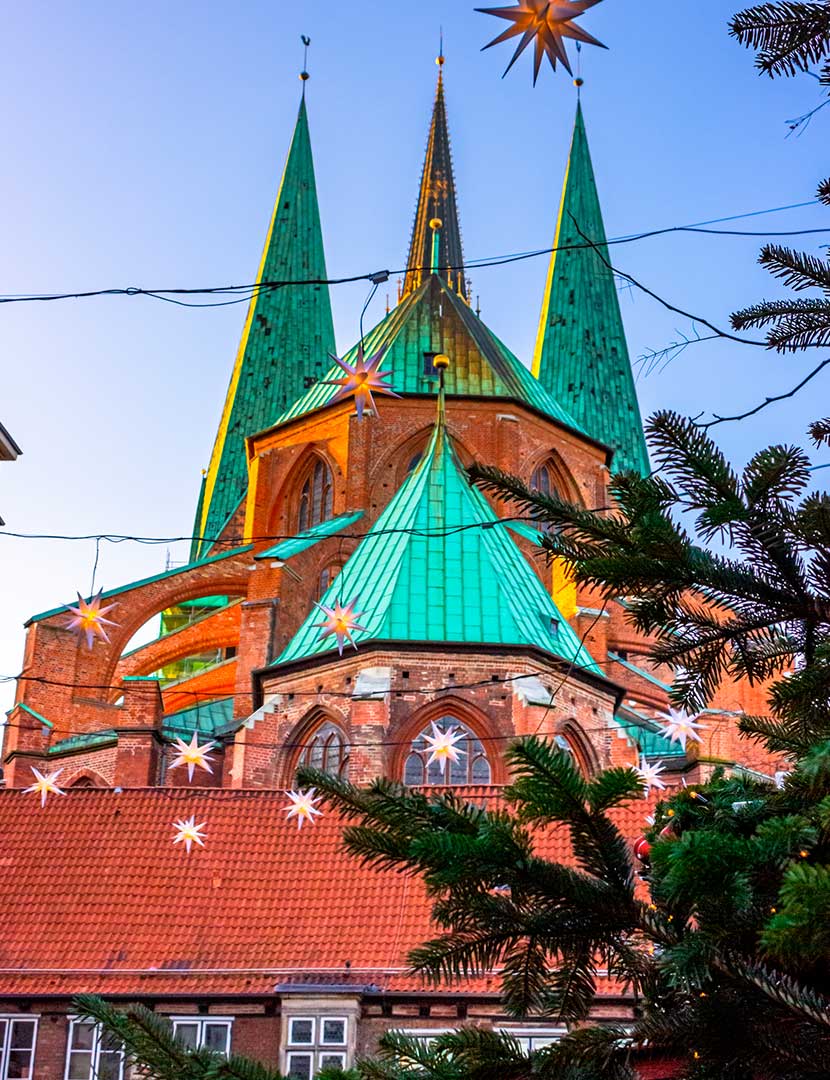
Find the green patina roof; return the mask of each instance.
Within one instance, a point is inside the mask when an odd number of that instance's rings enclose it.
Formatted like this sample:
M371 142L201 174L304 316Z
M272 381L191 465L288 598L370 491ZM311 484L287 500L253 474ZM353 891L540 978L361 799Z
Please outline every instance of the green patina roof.
M163 717L163 734L168 738L189 736L196 732L205 736L212 736L221 732L233 722L234 699L229 697L202 703Z
M448 437L441 414L429 448L325 594L321 604L356 601L365 631L355 633L355 641L414 641L535 646L597 674L602 674L556 607L547 591L481 493L470 485ZM333 638L321 639L319 627L320 613L314 608L275 664L332 652L336 647Z
M383 347L387 348L381 367L393 373L389 383L398 394L437 394L438 380L429 356L442 353L450 356L451 364L446 373L447 396L472 396L514 399L546 414L559 423L580 432L581 428L575 421L471 310L437 275L431 275L416 292L409 295L366 336L366 350L371 354ZM339 388L321 381L300 398L279 420L283 423L329 404ZM323 378L332 380L343 373L333 367ZM352 363L357 350L355 346L346 359ZM377 397L379 408L383 409L383 398Z
M608 260L606 236L585 129L581 105L577 113L554 245L558 249L552 256L532 371L543 385L568 410L591 436L615 449L613 470L632 469L646 475L650 469L614 275L595 249L586 245L586 236Z
M118 741L118 736L115 729L106 729L101 731L79 734L61 740L49 747L47 753L51 755L58 755L74 751L98 748Z
M322 523L290 539L282 541L273 547L258 554L255 558L260 559L274 558L283 561L307 549L320 541L349 527L363 517L363 510L351 513L344 514Z
M329 293L327 286L286 286L256 294L250 305L201 499L202 511L198 535L214 539L244 496L248 481L245 437L270 426L302 393L310 378L321 376L329 367L328 353L336 351ZM303 99L271 222L257 280L292 280L325 279L327 275L305 100ZM203 554L209 541L198 547Z
M630 740L635 743L640 753L646 757L669 758L685 757L686 753L680 744L672 742L667 736L663 735L654 721L633 710L630 706L624 706L619 710L615 722L623 729Z

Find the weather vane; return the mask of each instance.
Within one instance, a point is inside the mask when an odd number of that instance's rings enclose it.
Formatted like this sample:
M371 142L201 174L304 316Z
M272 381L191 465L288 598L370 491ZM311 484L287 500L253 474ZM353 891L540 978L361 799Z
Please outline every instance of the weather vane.
M519 0L514 7L481 8L476 11L510 21L514 24L483 47L483 51L493 46L521 35L521 39L503 77L507 74L521 54L531 42L535 43L533 83L535 87L543 60L546 56L555 72L558 61L572 75L572 71L564 42L565 37L574 40L577 44L586 43L603 48L607 47L573 21L602 0L561 0L557 3L550 0Z
M304 34L300 36L304 47L304 54L303 69L300 74L300 78L304 85L303 88L303 93L305 90L305 84L310 77L307 66L308 49L311 43L311 38Z

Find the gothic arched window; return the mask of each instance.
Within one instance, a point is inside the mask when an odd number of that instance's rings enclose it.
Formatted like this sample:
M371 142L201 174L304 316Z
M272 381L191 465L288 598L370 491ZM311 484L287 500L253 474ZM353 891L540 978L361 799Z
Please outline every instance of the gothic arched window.
M404 783L408 786L475 785L489 785L492 779L492 769L482 742L467 725L452 716L444 716L435 722L437 728L443 733L453 729L464 737L457 745L459 750L464 751L457 762L448 761L428 763L431 754L430 745L426 740L427 736L434 737L432 724L428 725L412 742L404 767Z
M316 458L313 463L302 486L298 518L298 531L303 532L330 519L333 512L333 481L331 471L326 463L321 458Z
M318 582L315 600L319 601L325 593L342 568L339 564L333 564L326 567L321 571Z
M349 746L344 732L339 726L327 720L312 733L305 742L298 764L311 767L327 773L332 776L345 779L347 775L349 756Z
M559 486L554 468L550 462L545 462L536 468L533 473L531 479L531 487L543 495L560 494Z

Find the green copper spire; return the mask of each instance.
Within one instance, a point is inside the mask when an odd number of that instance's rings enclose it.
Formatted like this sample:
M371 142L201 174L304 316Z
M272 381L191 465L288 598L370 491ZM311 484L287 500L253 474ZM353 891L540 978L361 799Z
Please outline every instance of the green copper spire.
M436 93L407 264L408 270L404 279L403 295L407 296L419 288L432 268L462 297L467 298L467 285L463 265L463 254L445 99L443 75L444 56L442 51L437 60L439 71Z
M200 532L209 541L200 548L202 554L236 510L248 487L245 437L270 426L306 390L312 379L321 377L330 365L327 353L336 351L329 293L326 285L288 286L259 292L251 301L205 483ZM303 98L256 280L323 280L327 277L306 106Z
M590 435L614 449L613 470L632 469L644 474L650 469L614 276L598 254L608 258L607 241L580 104L577 113L554 244L555 249L550 265L532 371L550 394L564 406ZM598 249L586 246L586 236Z
M443 393L439 395L439 418L430 444L417 468L408 477L320 601L325 606L355 601L362 630L354 633L356 644L369 641L493 644L536 647L597 674L601 673L557 608L538 577L482 494L470 485L445 429ZM333 638L320 638L320 613L315 607L276 663L283 663L330 652L336 647Z

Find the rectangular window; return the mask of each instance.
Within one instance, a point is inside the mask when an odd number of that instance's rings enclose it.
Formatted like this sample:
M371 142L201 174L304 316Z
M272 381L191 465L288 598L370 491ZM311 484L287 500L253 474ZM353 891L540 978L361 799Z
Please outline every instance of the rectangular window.
M33 1075L33 1071L37 1026L37 1019L33 1017L5 1016L0 1018L0 1080L28 1080Z
M65 1075L65 1080L123 1080L124 1072L124 1053L119 1043L97 1025L88 1021L72 1018L70 1024Z
M172 1021L174 1036L186 1049L206 1049L227 1057L230 1056L232 1019L208 1017L173 1017Z
M289 1080L312 1080L321 1071L326 1068L346 1069L348 1062L348 1017L320 1015L309 1017L288 1017L287 1024L286 1074Z

